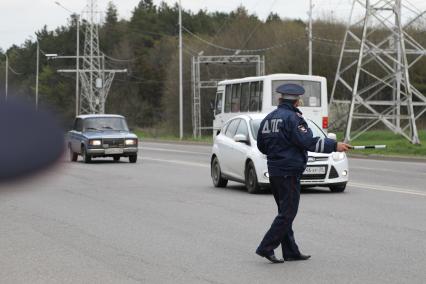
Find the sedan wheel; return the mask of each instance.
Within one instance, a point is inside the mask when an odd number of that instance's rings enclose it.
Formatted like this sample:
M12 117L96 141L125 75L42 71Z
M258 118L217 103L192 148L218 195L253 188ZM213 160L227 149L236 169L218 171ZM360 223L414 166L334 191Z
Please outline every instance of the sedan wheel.
M92 159L92 158L88 153L87 155L86 148L84 147L82 147L82 153L83 161L86 163L91 163Z
M78 154L72 151L71 145L69 145L69 153L70 161L72 162L76 162L78 158Z
M129 156L129 162L132 163L136 163L137 161L138 156L136 155L131 155L133 156Z
M250 161L247 166L245 175L246 179L245 181L246 187L249 193L254 194L259 192L260 190L260 186L258 182L257 177L256 171L254 165L252 161Z
M218 160L216 156L212 161L211 166L211 175L214 186L218 188L223 188L227 186L228 180L223 178L221 171L220 165Z

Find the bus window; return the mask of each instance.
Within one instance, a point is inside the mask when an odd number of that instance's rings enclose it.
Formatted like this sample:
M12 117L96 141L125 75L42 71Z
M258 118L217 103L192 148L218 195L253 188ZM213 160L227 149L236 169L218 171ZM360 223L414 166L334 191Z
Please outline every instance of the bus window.
M296 81L284 80L277 81L272 81L272 102L274 106L278 106L278 100L281 95L275 91L280 85L287 84L297 84L303 86L305 89L305 93L302 97L303 101L301 107L321 107L321 82L294 80Z
M243 83L241 89L241 106L240 111L243 112L247 112L249 111L249 107L250 95L249 83Z
M239 84L234 84L232 90L232 99L231 112L240 112L240 107L241 89L241 85Z
M219 92L216 94L215 109L215 115L221 114L222 112L222 104L223 96L223 92Z
M228 113L231 111L231 101L232 95L231 91L232 89L232 85L228 85L226 86L225 99L225 112Z
M252 112L257 112L261 110L262 104L262 92L263 94L262 86L262 82L252 82L250 85L250 100L249 111Z

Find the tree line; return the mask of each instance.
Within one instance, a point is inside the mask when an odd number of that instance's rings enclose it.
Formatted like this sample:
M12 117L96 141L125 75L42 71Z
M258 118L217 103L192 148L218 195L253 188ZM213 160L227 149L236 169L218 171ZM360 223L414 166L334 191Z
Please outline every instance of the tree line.
M162 134L177 134L179 125L178 116L178 11L178 6L165 3L155 5L152 0L142 0L134 9L130 19L120 19L115 4L110 2L107 9L105 19L99 28L101 50L108 57L107 68L128 69L127 74L117 74L109 94L106 107L107 113L118 113L126 116L131 126L140 128L161 129ZM185 133L192 133L192 100L191 63L192 57L199 54L210 55L230 55L240 52L265 56L266 62L266 73L295 73L306 74L308 69L308 41L305 22L295 19L284 19L272 12L264 21L241 6L229 13L200 11L196 12L183 10L184 41L184 119ZM75 60L49 60L41 55L39 98L40 105L58 114L65 127L69 127L73 119L75 107L75 74L58 74L57 69L75 68ZM345 24L331 17L324 17L314 22L314 74L327 77L330 91L334 79L345 29ZM15 45L7 50L10 67L14 70L9 72L9 95L18 96L33 102L35 93L36 41L28 39L21 45ZM52 31L44 27L36 33L41 49L44 53L57 53L63 55L74 55L76 46L76 15L69 19L68 24ZM255 75L255 69L249 66L236 64L223 66L205 66L203 70L204 79L216 79L235 78ZM413 70L415 86L422 92L426 94L426 66L423 59ZM212 113L209 102L214 98L214 91L207 91L202 93L203 125L208 126L211 122ZM5 85L5 67L0 69L0 87ZM5 51L0 51L0 65L5 66ZM425 42L424 31L418 31L419 42ZM81 29L81 39L84 40L84 31L87 23L83 21ZM0 89L1 98L5 97L4 88Z

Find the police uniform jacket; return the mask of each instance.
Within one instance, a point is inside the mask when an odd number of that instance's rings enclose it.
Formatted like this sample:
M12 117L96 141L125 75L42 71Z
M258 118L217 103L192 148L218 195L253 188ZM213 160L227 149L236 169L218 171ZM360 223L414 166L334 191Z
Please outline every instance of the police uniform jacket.
M336 151L337 142L328 138L313 137L313 134L303 117L301 111L289 102L283 102L277 109L269 114L261 123L259 129L257 143L257 147L263 154L267 155L269 176L301 175L305 171L308 157L307 151L322 153L331 153Z

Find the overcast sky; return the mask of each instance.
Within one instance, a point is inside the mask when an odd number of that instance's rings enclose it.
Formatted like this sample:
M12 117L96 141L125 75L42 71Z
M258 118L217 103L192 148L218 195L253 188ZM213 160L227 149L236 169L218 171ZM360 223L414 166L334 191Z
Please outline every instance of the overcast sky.
M69 13L55 4L55 0L0 0L0 47L4 50L8 48L13 44L20 45L36 31L41 29L45 24L50 31L61 25L66 25L69 17ZM209 11L223 11L228 12L236 9L240 4L244 5L251 13L256 13L259 17L264 18L272 11L279 14L281 17L306 19L309 6L309 0L195 0L182 0L182 6L186 9L197 11L200 9L205 9ZM315 6L314 13L314 17L318 17L330 13L342 18L348 17L352 1L350 0L313 0ZM139 2L139 0L113 0L117 7L121 18L129 18L133 10ZM88 0L60 0L59 2L70 10L81 13L86 5ZM109 0L98 0L99 11L105 11ZM425 7L426 5L424 0L411 0L411 3ZM170 4L174 4L177 0L164 0ZM153 0L157 5L162 0Z

